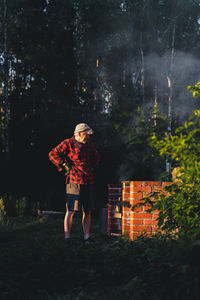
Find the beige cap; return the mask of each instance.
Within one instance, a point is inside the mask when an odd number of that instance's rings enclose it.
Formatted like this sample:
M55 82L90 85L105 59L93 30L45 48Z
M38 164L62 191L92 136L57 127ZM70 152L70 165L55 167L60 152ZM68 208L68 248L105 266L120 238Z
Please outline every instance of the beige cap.
M81 123L79 124L75 127L74 135L75 134L76 134L80 132L87 131L87 134L92 134L95 132L85 123Z

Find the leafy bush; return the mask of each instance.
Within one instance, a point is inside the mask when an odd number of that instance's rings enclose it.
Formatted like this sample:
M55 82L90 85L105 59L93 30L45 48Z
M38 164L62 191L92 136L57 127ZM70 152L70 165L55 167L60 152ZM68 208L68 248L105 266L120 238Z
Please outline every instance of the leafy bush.
M16 217L14 216L21 217L22 217L26 215L35 215L37 210L37 203L33 202L33 201L30 197L24 196L18 196L12 195L4 194L0 196L0 219L3 219L4 216L9 216Z
M198 82L197 82L195 86L188 86L188 90L191 92L192 92L194 98L198 98L200 95L200 81Z
M0 223L3 219L3 218L5 215L6 214L5 209L4 202L2 198L0 198Z
M151 139L151 145L157 149L160 155L166 157L170 160L172 168L178 167L177 171L174 175L173 183L166 187L162 193L162 191L149 195L155 199L155 202L148 198L147 202L152 204L152 210L159 210L159 226L164 229L170 232L174 232L185 238L196 238L200 236L200 109L197 109L189 119L183 126L178 127L173 136L166 134L164 139L158 140L157 136L154 134ZM188 88L197 96L198 90L200 85Z

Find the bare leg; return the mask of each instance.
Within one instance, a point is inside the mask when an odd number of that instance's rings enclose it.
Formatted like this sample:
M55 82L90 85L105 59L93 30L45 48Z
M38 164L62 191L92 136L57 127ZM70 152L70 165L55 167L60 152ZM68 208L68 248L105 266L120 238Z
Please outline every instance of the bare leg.
M83 225L84 239L86 240L90 237L90 233L91 217L91 211L90 211L86 213L83 212L82 225Z
M65 238L67 238L65 239L70 238L71 229L72 225L73 215L74 215L74 211L70 211L67 209L64 220L64 226Z

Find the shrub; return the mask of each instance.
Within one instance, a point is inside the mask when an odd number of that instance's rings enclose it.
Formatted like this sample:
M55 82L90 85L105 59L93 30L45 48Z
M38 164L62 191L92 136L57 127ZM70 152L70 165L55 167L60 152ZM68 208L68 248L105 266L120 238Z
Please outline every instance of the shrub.
M163 191L152 194L156 201L151 201L150 197L145 201L152 204L152 210L159 210L158 224L162 230L164 229L170 232L176 232L180 236L190 238L196 238L200 236L200 109L197 109L189 119L183 126L178 127L173 136L166 134L164 139L160 140L159 141L155 134L151 137L151 145L158 150L160 156L168 157L172 168L178 167L178 171L175 175L175 180L168 186ZM195 98L198 92L197 90L199 86L195 86L194 88L190 87L188 88L194 93L195 92Z
M33 201L33 199L29 197L25 196L18 196L12 195L4 194L0 196L0 219L4 217L3 216L13 217L18 216L16 217L21 217L29 215L33 215L37 214L37 203Z
M3 199L1 197L0 199L0 223L2 221L6 213Z

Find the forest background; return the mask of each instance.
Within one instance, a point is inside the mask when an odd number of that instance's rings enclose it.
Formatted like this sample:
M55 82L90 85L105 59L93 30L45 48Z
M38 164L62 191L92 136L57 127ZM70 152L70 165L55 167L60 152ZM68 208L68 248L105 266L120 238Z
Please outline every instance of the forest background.
M61 0L10 1L0 0L0 153L1 175L0 194L8 196L11 202L23 196L26 201L26 211L39 205L40 209L64 209L65 179L48 160L48 152L61 141L72 136L76 123L87 122L94 130L95 134L93 140L101 155L101 162L96 172L97 207L105 206L107 199L107 184L127 180L151 180L170 179L166 160L160 157L149 145L149 137L155 132L161 139L166 131L170 134L190 116L193 110L198 107L198 103L187 90L187 86L200 80L200 3L196 0L134 0ZM16 214L14 210L10 209L10 214Z

